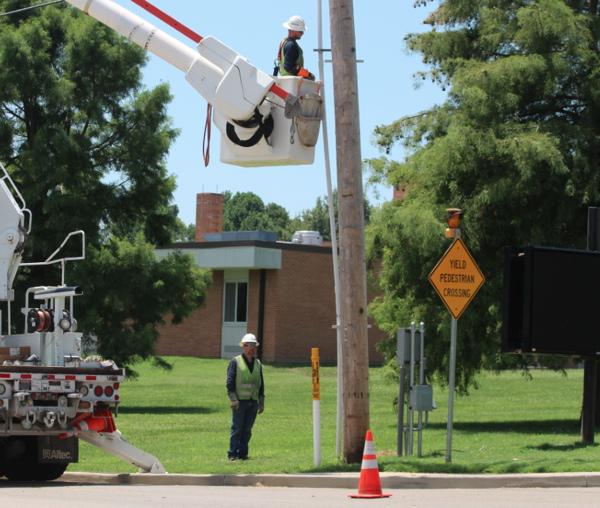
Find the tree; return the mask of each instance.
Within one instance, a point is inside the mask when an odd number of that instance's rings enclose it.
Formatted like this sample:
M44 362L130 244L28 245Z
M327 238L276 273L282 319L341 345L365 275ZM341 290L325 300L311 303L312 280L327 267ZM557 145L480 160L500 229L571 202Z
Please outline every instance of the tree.
M408 188L404 201L387 204L377 215L369 232L371 257L382 259L380 278L384 294L371 308L380 326L390 332L416 318L428 323L428 367L446 380L450 319L427 282L427 275L448 245L442 236L444 208L452 206L465 210L463 236L488 280L459 323L457 382L464 391L473 381L475 372L484 366L498 365L499 356L500 306L504 247L531 243L585 248L586 207L599 201L598 173L600 92L598 3L560 0L444 0L428 18L432 31L406 37L408 48L421 53L430 70L419 74L418 79L431 79L448 89L448 100L441 105L376 129L377 143L387 152L396 143L403 143L408 155L399 163L383 157L369 162L375 177ZM392 358L392 340L386 345L388 358Z
M294 230L310 230L320 232L325 240L331 240L331 232L329 216L328 196L317 197L315 207L303 211L296 219ZM363 204L364 212L365 224L369 224L373 208L365 195ZM333 189L334 216L337 224L338 210L338 197L337 189Z
M194 223L186 225L181 219L177 219L177 225L174 233L172 238L174 242L193 242L195 239L195 235L196 227Z
M317 231L321 233L324 240L331 240L331 233L328 202L326 197L318 197L313 208L305 210L300 214L299 219L300 223L297 229L302 230ZM337 191L335 191L334 202L334 212L337 222Z
M268 219L270 225L270 229L277 232L279 240L290 240L293 231L290 231L290 219L289 214L285 208L275 203L270 203L265 206L265 213Z
M208 278L180 255L160 261L154 259L151 246L169 243L177 229L177 208L171 204L175 181L166 171L165 156L177 133L171 126L165 110L171 95L166 84L147 91L141 84L141 68L146 60L143 50L127 42L111 30L69 6L61 5L32 10L0 18L0 155L32 211L34 228L26 246L26 258L37 261L46 258L70 231L82 228L87 234L88 256L85 262L69 266L68 281L79 280L86 290L77 307L80 328L97 335L101 352L125 364L150 355L156 334L155 327L165 313L172 313L177 319L201 303ZM59 280L55 269L22 271L19 286L56 284ZM4 12L31 2L0 0L0 10Z
M277 232L279 240L290 240L294 232L300 230L310 230L320 232L325 240L330 240L329 210L326 196L318 197L314 207L303 211L292 219L285 208L275 203L265 204L259 196L251 192L246 192L233 194L227 190L224 194L224 231L252 231L261 230ZM373 208L365 197L364 203L365 223L369 223ZM337 192L335 189L333 197L336 219L337 217Z
M208 272L196 269L192 257L181 254L172 255L159 262L154 261L154 247L140 234L132 241L112 237L99 248L93 247L88 252L90 262L83 264L78 273L81 280L94 281L94 285L88 287L91 298L86 299L90 306L85 318L86 332L100 337L99 351L103 356L127 362L131 358L139 357L146 358L152 356L154 344L158 336L156 324L161 323L166 309L172 314L172 322L178 323L203 300L205 289L209 281ZM104 279L111 281L127 281L115 290L112 284L101 283L93 272L100 272Z
M257 231L259 230L277 232L279 239L289 239L291 235L289 228L290 221L288 212L281 206L274 203L270 203L266 206L259 196L251 192L245 192L233 194L226 192L224 202L224 223L223 227L224 231Z

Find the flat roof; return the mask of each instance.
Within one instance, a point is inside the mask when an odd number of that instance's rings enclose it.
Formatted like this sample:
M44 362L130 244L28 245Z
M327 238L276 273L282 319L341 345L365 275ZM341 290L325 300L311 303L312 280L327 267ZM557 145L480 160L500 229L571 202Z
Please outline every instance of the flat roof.
M288 242L272 242L256 240L247 240L245 241L219 241L197 242L180 242L172 244L164 248L156 249L157 257L162 258L175 251L187 251L195 260L198 266L203 268L218 269L238 268L257 269L280 269L282 252L284 250L307 252L322 254L331 254L331 245L324 246L300 244Z
M331 245L313 245L279 241L275 242L262 241L258 240L243 240L241 241L233 241L187 242L178 242L165 247L169 249L203 249L219 247L234 247L251 246L276 249L285 250L292 250L323 253L331 253Z

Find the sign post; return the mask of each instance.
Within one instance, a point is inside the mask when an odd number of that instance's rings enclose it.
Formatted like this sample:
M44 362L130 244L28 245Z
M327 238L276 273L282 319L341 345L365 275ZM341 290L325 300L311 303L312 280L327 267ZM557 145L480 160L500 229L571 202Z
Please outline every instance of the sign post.
M451 458L455 381L457 338L457 321L473 299L485 281L483 274L460 237L461 233L459 227L462 216L462 211L458 209L448 209L448 223L449 227L446 231L446 236L455 239L431 272L429 276L429 280L452 316L451 321L450 354L449 362L448 409L447 436L445 461L450 464Z
M455 389L456 352L457 336L457 320L453 316L451 319L451 332L450 355L449 369L448 404L447 431L445 463L451 463L452 459L451 455L452 449L453 416L454 395Z
M320 360L319 348L311 348L312 383L313 415L313 449L314 465L318 467L321 463L320 436L320 378L319 374Z

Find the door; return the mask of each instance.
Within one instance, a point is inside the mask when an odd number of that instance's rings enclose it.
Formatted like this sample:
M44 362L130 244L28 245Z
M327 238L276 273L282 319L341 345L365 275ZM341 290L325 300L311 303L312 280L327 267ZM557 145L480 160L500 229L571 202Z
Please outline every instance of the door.
M248 270L224 270L224 280L223 319L221 337L221 358L232 358L241 352L239 342L247 330L248 292L249 274Z

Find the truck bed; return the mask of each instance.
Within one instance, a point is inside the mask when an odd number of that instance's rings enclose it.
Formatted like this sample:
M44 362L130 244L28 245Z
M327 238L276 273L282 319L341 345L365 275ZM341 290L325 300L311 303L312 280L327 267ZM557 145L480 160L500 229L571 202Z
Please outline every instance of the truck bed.
M115 369L111 366L107 367L82 368L66 367L34 366L0 366L0 373L15 373L48 374L79 375L102 375L125 376L125 370L120 368Z

